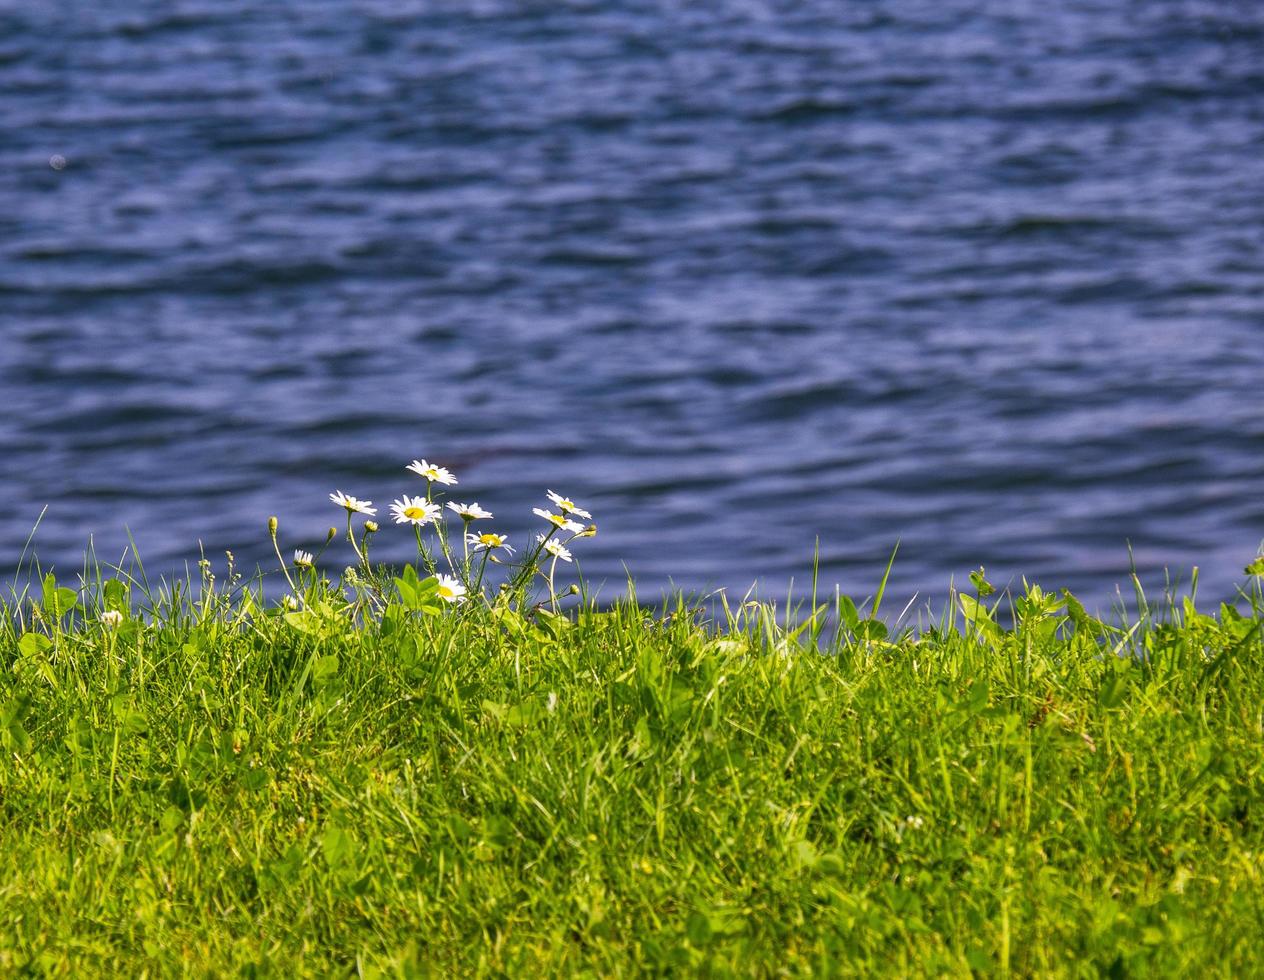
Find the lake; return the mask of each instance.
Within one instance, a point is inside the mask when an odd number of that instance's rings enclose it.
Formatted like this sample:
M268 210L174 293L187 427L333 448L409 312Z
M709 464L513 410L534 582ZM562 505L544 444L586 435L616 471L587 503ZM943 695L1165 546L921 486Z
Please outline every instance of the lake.
M1264 4L1173 0L985 3L948 0L650 3L158 0L66 3L0 3L0 167L0 573L9 576L40 510L39 557L71 575L91 535L102 559L118 558L131 530L154 574L232 549L245 567L269 558L265 518L280 515L283 544L312 546L341 515L326 499L335 487L384 505L421 482L403 470L417 456L449 464L462 480L456 500L480 500L521 545L549 487L595 511L602 533L576 547L589 577L617 593L628 569L647 595L665 586L785 589L808 578L818 537L822 580L863 597L900 540L892 591L938 598L980 563L999 584L1026 576L1106 603L1134 560L1149 585L1198 563L1209 595L1226 596L1264 537ZM384 525L375 556L407 558L411 536Z

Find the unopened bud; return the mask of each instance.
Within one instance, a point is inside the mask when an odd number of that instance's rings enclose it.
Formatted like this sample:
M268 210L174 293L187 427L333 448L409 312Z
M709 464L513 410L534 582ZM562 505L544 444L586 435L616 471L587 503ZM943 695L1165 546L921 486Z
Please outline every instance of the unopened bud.
M577 584L572 583L569 587L567 594L570 595L577 595L581 592Z
M327 536L326 543L332 542L335 537L337 536L338 532L337 528L331 526L328 530Z
M379 529L379 525L374 521L370 520L365 522L365 531L368 533L376 533Z
M268 530L271 537L275 538L278 532L278 520L276 516L270 516L268 519Z

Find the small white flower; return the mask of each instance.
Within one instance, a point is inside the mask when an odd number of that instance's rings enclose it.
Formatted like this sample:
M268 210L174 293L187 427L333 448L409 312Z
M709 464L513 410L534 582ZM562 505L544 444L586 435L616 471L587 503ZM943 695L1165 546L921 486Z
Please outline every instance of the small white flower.
M311 568L314 562L314 558L311 553L300 549L295 551L293 557L293 564L298 567L303 568Z
M376 509L372 507L372 501L359 499L353 496L347 495L338 490L329 495L332 502L344 508L350 513L361 513L369 515L376 515Z
M441 513L441 509L438 505L419 496L410 497L406 495L400 499L393 502L390 509L396 523L401 524L409 523L419 526L434 522Z
M924 818L919 815L908 815L905 820L905 824L909 829L917 830L922 829L925 823Z
M563 514L553 514L548 511L541 508L533 508L534 514L547 520L559 528L570 532L577 533L583 530L583 525L569 519Z
M564 514L573 515L587 519L591 519L591 513L578 507L568 498L563 497L553 491L549 490L547 496Z
M440 573L437 577L438 583L438 596L445 601L451 603L457 603L463 600L466 594L466 589L456 578Z
M455 485L458 481L448 469L430 463L424 460L414 460L406 469L417 474L432 483L438 483L446 485Z
M507 544L507 535L490 532L479 534L467 533L466 540L477 551L484 550L488 551L500 549L510 554L514 552L513 548Z
M537 542L542 544L544 550L555 557L568 562L572 562L572 557L571 552L567 549L558 541L551 539L546 539L544 535L537 535Z
M298 610L299 604L295 597L287 594L282 597L282 605L284 609L292 611Z
M120 626L124 619L122 612L115 610L106 610L100 614L100 622L107 628L114 629Z
M463 520L468 521L479 519L491 518L494 515L480 506L477 502L466 504L451 502L447 504L448 509L458 514Z

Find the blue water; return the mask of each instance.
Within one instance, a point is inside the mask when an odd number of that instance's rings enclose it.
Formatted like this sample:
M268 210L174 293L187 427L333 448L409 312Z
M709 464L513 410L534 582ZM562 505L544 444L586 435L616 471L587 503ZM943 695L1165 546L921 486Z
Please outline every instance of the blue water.
M102 558L120 557L130 527L152 572L232 548L243 566L267 559L266 515L279 514L285 546L317 544L338 513L326 499L334 487L384 503L419 483L402 469L415 456L447 463L520 544L545 487L565 491L597 512L602 534L579 549L588 575L616 591L627 566L645 590L803 582L819 535L823 579L864 596L899 538L894 590L936 597L981 562L1001 583L1018 574L1106 601L1134 558L1147 581L1200 564L1205 589L1227 594L1264 537L1264 3L1222 0L658 2L181 0L0 4L0 570L9 573L43 506L39 557L72 572L91 534ZM390 528L379 534L378 557L405 558L409 537Z

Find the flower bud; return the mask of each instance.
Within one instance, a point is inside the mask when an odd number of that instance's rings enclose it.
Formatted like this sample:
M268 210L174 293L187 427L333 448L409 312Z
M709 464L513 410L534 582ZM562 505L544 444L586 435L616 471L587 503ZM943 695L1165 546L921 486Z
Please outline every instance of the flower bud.
M333 541L333 539L337 536L338 532L337 528L331 526L328 530L326 544Z
M368 533L376 533L379 529L379 525L374 521L370 520L365 522L365 531Z
M271 537L275 538L278 532L278 520L276 516L270 516L268 519L268 530Z

